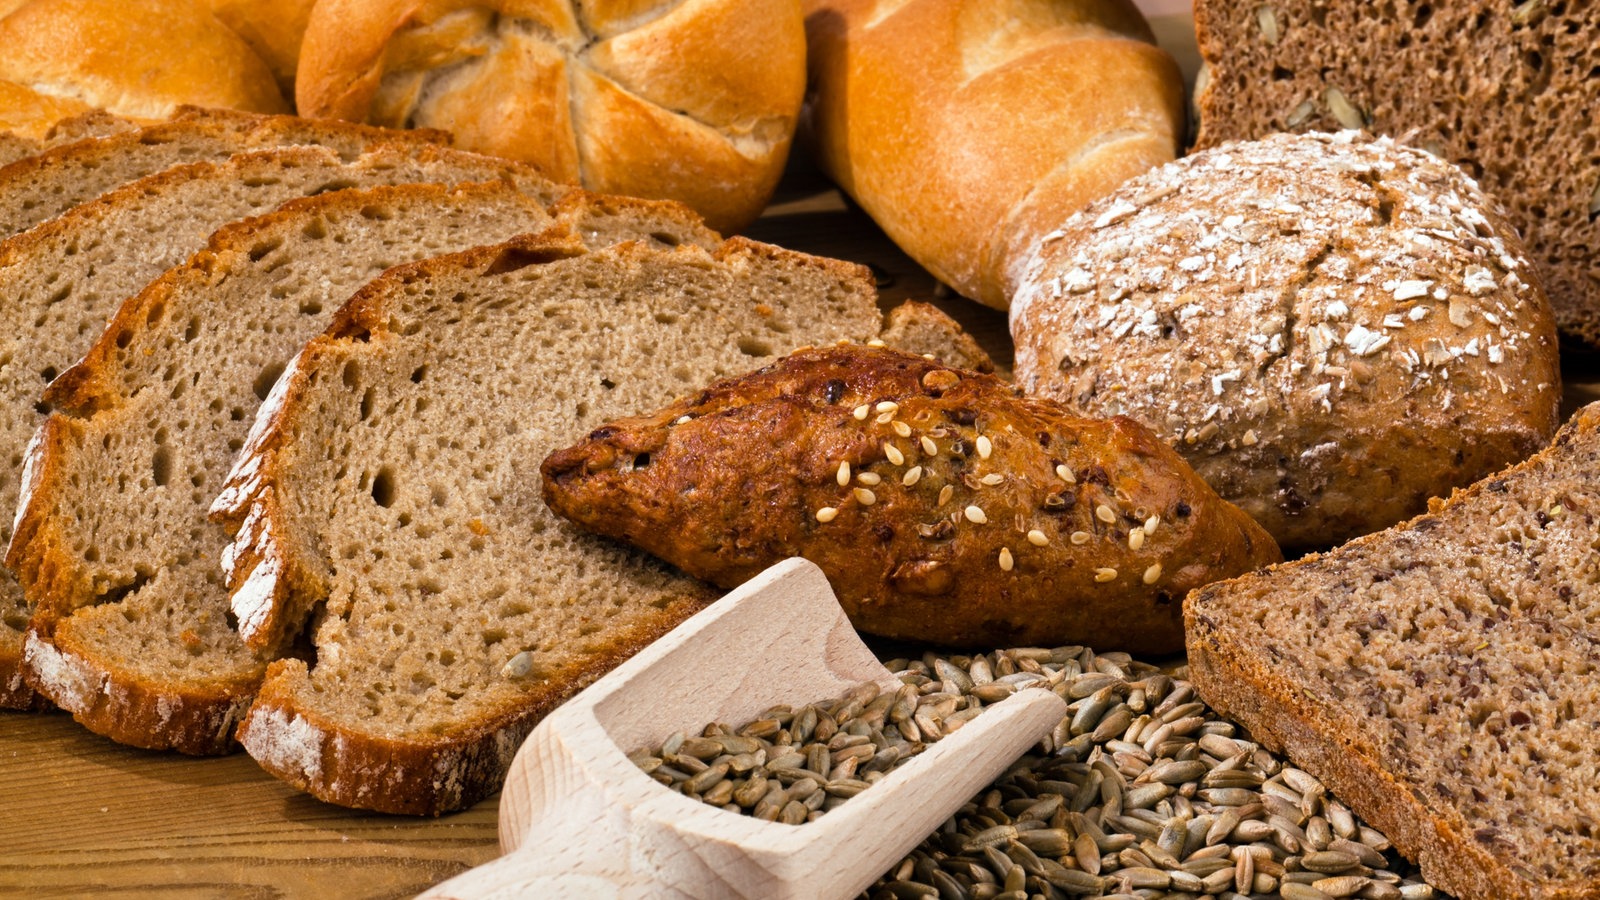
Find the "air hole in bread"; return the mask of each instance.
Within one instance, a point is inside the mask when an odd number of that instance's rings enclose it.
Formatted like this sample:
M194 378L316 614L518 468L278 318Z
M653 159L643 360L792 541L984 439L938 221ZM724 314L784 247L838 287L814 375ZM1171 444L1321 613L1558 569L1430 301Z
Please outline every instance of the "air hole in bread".
M130 345L133 335L130 329L121 329L118 333L115 341L117 349L125 349Z
M738 348L743 354L753 357L767 357L775 355L772 344L764 340L748 336L739 337L737 344Z
M48 383L54 380L58 373L57 369L54 367L46 367L40 371L41 377L44 382Z
M395 211L391 207L375 204L369 204L361 207L360 214L366 219L378 221L387 221L395 218Z
M657 231L650 234L651 239L667 247L676 247L680 245L681 241L677 236L666 232Z
M185 328L184 339L185 343L193 342L198 336L201 330L201 326L199 317L192 317Z
M385 465L372 477L370 493L374 501L382 508L391 508L396 498L396 489L393 471Z
M57 291L48 298L46 302L46 306L53 306L67 299L72 294L72 285L66 285Z
M305 315L319 315L323 310L323 305L319 302L315 300L308 300L300 304L299 309L300 314Z
M356 183L348 179L335 179L321 185L314 190L308 193L307 196L314 196L334 191L350 189L358 186Z
M170 448L163 445L157 447L153 455L152 466L152 476L155 486L166 486L170 479L172 463L172 454Z
M420 384L426 375L427 365L422 365L414 369L410 375L410 380L415 384Z
M274 361L264 366L257 376L253 384L253 391L258 400L265 401L272 388L284 371L285 365L280 361Z
M165 304L159 302L151 305L146 314L146 324L150 326L155 326L161 321L165 314Z
M251 247L249 251L249 257L252 262L258 262L263 259L266 255L279 248L282 244L281 238L258 243Z

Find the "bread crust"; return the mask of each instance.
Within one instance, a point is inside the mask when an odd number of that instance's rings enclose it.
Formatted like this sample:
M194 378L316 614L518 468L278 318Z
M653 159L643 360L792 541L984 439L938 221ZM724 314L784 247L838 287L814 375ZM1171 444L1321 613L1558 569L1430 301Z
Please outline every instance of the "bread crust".
M0 77L31 85L49 86L51 93L80 99L89 107L104 108L118 114L149 119L162 119L184 104L283 114L290 111L265 62L237 35L212 16L209 6L199 0L31 0L0 21L0 45L7 49L0 61Z
M1175 157L1184 123L1182 79L1173 60L1154 45L1148 28L1131 2L1083 2L919 0L891 5L861 0L806 0L810 79L806 118L823 167L913 259L964 296L1005 310L1020 273L1017 263L1038 240L1073 212L1135 175Z
M1095 421L1072 417L1056 404L1025 398L991 376L950 368L917 356L855 345L800 351L757 373L723 381L654 413L604 424L579 443L551 454L541 467L544 498L552 510L587 529L640 546L695 576L730 589L786 557L803 556L823 567L856 628L884 637L960 647L1088 643L1145 653L1170 653L1182 647L1180 599L1192 588L1282 559L1270 537L1242 512L1217 498L1169 448L1129 418Z
M1519 860L1489 852L1456 806L1400 775L1393 760L1384 760L1360 722L1289 675L1287 664L1274 664L1272 649L1253 641L1238 624L1243 614L1228 599L1265 592L1296 572L1324 574L1328 584L1357 575L1349 560L1362 558L1364 550L1380 548L1410 537L1425 543L1427 534L1441 527L1441 515L1483 503L1520 475L1557 463L1563 446L1581 436L1591 442L1600 426L1600 404L1580 410L1544 449L1527 460L1432 503L1429 511L1387 530L1357 538L1342 547L1201 588L1185 598L1184 609L1190 677L1201 697L1219 713L1242 724L1257 741L1315 775L1357 814L1386 835L1402 855L1419 863L1427 882L1462 898L1513 898L1531 900L1590 900L1600 896L1600 882L1592 876L1540 881L1513 872ZM1298 591L1277 594L1273 601L1297 606L1314 602Z
M397 126L424 125L452 130L463 147L528 162L555 179L599 192L685 201L718 230L729 234L751 223L771 196L786 160L804 89L804 32L797 0L684 0L629 17L560 0L536 3L507 0L324 0L313 9L305 36L296 92L301 113Z

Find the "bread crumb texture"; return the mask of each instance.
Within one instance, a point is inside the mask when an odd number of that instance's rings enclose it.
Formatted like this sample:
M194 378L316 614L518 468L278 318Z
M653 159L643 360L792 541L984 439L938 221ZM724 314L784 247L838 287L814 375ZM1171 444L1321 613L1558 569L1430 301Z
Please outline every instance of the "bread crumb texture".
M1546 442L1558 423L1559 376L1550 303L1515 231L1469 177L1424 152L1352 132L1279 136L1206 150L1141 176L1072 218L1041 244L1010 312L1019 384L1092 415L1126 414L1151 427L1179 450L1223 497L1243 507L1286 547L1328 546L1420 513L1428 500L1524 457Z
M1333 552L1196 592L1186 609L1191 661L1203 698L1273 745L1288 743L1290 752L1421 865L1426 878L1458 896L1591 897L1600 891L1600 782L1594 749L1600 745L1600 569L1597 564L1599 490L1590 474L1600 465L1600 406L1590 405L1560 434L1554 445L1525 464L1480 482L1407 525L1353 542Z

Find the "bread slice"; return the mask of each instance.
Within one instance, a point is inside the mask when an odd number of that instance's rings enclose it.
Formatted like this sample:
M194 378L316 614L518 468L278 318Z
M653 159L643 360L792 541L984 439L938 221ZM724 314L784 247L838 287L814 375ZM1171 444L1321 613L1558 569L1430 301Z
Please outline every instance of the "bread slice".
M141 129L96 136L110 129L84 128L85 139L60 146L0 168L0 239L17 234L120 186L177 165L207 160L219 160L238 152L296 145L326 146L349 159L378 144L446 144L449 138L438 131L398 131L327 120L316 120L287 116L266 116L226 110L200 110L188 108L171 121Z
M42 145L36 140L9 132L0 133L0 167L6 166L15 161L35 155L42 150Z
M1232 140L1261 138L1278 131L1329 131L1352 127L1394 136L1461 166L1499 201L1545 271L1544 281L1562 334L1600 348L1600 273L1593 258L1600 241L1600 129L1590 111L1600 99L1596 76L1600 66L1600 4L1525 0L1500 4L1422 2L1379 8L1361 0L1197 0L1194 10L1199 49L1206 66L1196 91L1200 148Z
M135 121L100 110L91 110L55 122L43 134L25 133L15 129L0 132L0 169L16 161L69 143L136 130L140 127Z
M316 661L276 660L239 733L242 744L270 773L327 801L390 812L434 815L467 805L497 789L513 754L536 718L712 598L709 589L636 551L579 532L557 519L540 500L538 466L544 455L611 417L660 404L713 378L757 367L805 343L872 339L883 327L867 270L734 238L712 250L627 244L589 253L570 236L556 232L394 269L363 289L297 358L266 401L215 509L236 536L229 553L234 610L248 639L271 642L310 621Z
M1431 513L1321 555L1191 593L1186 606L1191 677L1204 699L1274 750L1285 751L1420 864L1426 880L1461 898L1584 898L1600 896L1600 778L1595 761L1600 735L1600 579L1597 471L1600 467L1600 403L1583 408L1535 457L1435 503Z
M211 754L233 748L232 728L277 647L254 653L240 642L228 619L226 587L217 563L227 538L206 514L259 404L294 351L325 327L342 300L389 266L543 228L553 222L542 204L503 183L450 187L412 185L341 191L292 202L267 215L226 226L187 264L169 271L121 308L84 360L58 378L45 394L61 410L48 417L28 458L28 487L18 511L13 560L29 581L41 607L26 646L25 671L40 691L95 732L138 746ZM577 221L603 243L653 232L674 243L716 240L690 212L671 204L590 198L580 193L557 207L556 215Z
M510 180L543 203L560 190L524 166L422 144L380 148L347 164L334 150L318 147L285 148L177 167L135 182L0 244L0 285L8 299L0 315L6 335L0 341L7 363L0 375L0 447L11 448L0 456L0 507L14 508L24 448L49 408L39 397L45 385L82 356L123 300L136 294L157 275L204 247L208 235L221 224L269 211L285 200L349 186L428 181ZM0 684L13 686L6 695L22 691L15 674L23 639L16 624L28 609L7 578L0 581ZM50 571L32 571L25 580L25 590L52 598L47 610L71 604L56 598L94 596L119 586L111 582L67 591L40 583L51 580ZM0 520L0 540L10 540L10 521ZM4 701L13 707L33 702L19 694Z

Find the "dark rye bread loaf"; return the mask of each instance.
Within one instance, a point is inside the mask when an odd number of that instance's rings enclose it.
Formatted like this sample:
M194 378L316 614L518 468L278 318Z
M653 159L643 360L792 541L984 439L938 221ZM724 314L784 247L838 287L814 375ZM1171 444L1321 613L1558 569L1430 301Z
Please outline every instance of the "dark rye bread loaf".
M171 121L131 131L117 129L93 116L65 123L62 135L81 135L83 139L51 148L0 168L0 239L17 234L116 188L174 166L206 160L220 160L239 152L297 145L325 146L349 159L378 144L448 144L448 136L432 130L410 132L290 116L265 116L242 112L186 108Z
M49 408L39 394L56 376L77 361L99 335L118 306L160 274L202 248L211 232L224 223L270 211L285 200L349 186L429 181L452 182L508 179L543 202L559 190L524 166L424 144L377 148L349 163L328 147L291 147L176 167L124 186L0 244L0 287L6 298L0 317L5 326L0 345L8 364L0 372L0 445L10 449L0 454L0 507L14 508L25 447ZM24 578L27 600L7 572L0 581L0 684L9 685L7 705L32 704L16 674L22 645L22 624L40 598L48 597L47 614L126 587L137 575L131 571L91 584L57 585L53 569L29 571ZM9 541L13 520L0 519L0 541Z
M1196 95L1200 121L1198 146L1210 147L1232 139L1261 138L1273 132L1360 128L1392 135L1460 164L1503 204L1545 271L1545 279L1562 334L1600 348L1600 162L1600 130L1591 111L1600 105L1600 40L1600 4L1543 0L1483 4L1413 0L1378 7L1358 0L1198 0L1194 6L1200 51L1207 66Z
M1431 513L1328 553L1199 590L1186 603L1191 678L1205 700L1274 750L1284 750L1421 865L1427 881L1463 898L1591 898L1600 896L1600 640L1599 545L1600 406L1585 407L1533 458L1435 503Z
M191 261L168 272L125 304L84 359L54 382L45 394L60 409L44 423L28 459L28 487L18 512L12 558L41 602L25 655L26 675L42 693L95 732L138 746L208 754L233 749L232 729L278 647L253 653L229 624L227 591L218 563L228 539L206 514L262 399L296 350L328 324L339 305L367 281L394 265L544 228L554 221L540 202L502 183L455 187L416 184L342 191L290 202L273 213L223 227ZM601 243L652 234L673 242L716 242L692 214L671 204L590 197L578 191L553 210Z
M734 238L712 250L627 244L589 253L569 235L551 233L394 269L364 289L296 359L266 402L215 509L237 536L230 552L234 608L247 638L271 643L309 624L316 661L276 660L239 733L242 744L270 773L327 801L390 812L437 814L464 806L496 790L519 743L539 716L713 598L711 589L634 550L578 531L555 517L539 499L539 462L548 453L625 410L659 405L711 378L746 371L804 343L875 339L884 327L867 270Z

